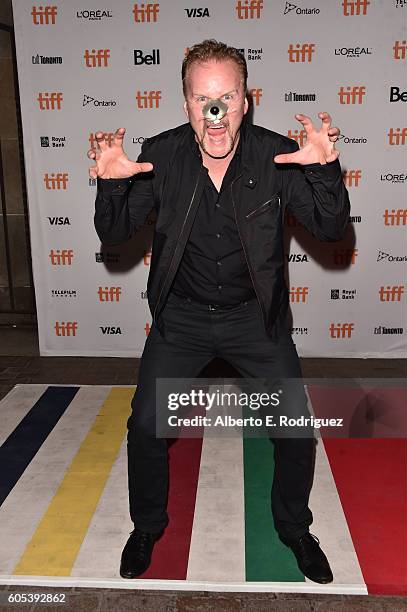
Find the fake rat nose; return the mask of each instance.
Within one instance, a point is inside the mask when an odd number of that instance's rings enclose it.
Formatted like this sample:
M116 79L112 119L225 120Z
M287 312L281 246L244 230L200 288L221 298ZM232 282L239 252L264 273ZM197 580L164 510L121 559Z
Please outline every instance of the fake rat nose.
M210 109L210 113L213 115L218 115L219 113L219 108L216 106L212 106Z
M214 123L219 123L222 118L226 115L228 111L228 107L222 100L218 99L209 100L202 110L204 118Z

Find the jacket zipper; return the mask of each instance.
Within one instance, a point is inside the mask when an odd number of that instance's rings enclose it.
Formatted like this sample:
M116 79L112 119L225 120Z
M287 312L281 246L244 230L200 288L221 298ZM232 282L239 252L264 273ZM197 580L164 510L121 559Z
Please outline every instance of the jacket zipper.
M191 199L189 204L188 209L183 222L178 239L178 242L174 250L170 263L168 267L167 273L162 285L156 304L153 315L153 321L156 321L156 315L157 309L159 304L168 278L170 274L171 268L180 243L180 240L189 214L195 197L199 182L202 171L202 168L201 168L196 181Z
M279 195L277 194L272 197L272 198L265 202L256 209L252 211L245 216L246 220L256 216L261 213L265 210L271 206L269 205L277 199L279 205Z
M254 275L248 259L244 242L242 238L238 222L237 217L235 205L235 201L233 195L233 184L243 175L238 175L232 182L230 188L231 192L231 196L235 220L238 232L239 237L241 242L243 251L250 275L255 293L262 313L263 321L264 326L266 327L265 314L262 303L259 297L254 279Z

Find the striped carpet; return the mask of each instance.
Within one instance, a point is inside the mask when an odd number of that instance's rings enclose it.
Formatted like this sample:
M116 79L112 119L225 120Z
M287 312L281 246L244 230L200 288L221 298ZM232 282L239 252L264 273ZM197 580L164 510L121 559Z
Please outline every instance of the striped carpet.
M294 556L279 540L272 524L269 504L273 465L272 445L266 438L226 438L180 439L170 446L170 469L169 526L155 548L152 565L141 578L131 581L122 580L118 573L121 550L132 528L128 513L125 433L130 401L134 391L133 387L17 385L0 403L0 584L96 586L100 587L232 591L264 591L363 594L407 594L407 566L404 553L407 542L406 504L407 439L331 439L318 441L314 483L310 504L315 519L311 529L319 538L334 572L334 583L320 586L306 579L298 569ZM323 394L308 389L314 409L324 400Z

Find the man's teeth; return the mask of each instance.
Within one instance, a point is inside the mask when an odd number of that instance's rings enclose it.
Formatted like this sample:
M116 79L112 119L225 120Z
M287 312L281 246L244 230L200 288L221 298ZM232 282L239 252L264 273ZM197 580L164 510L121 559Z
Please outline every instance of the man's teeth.
M216 124L218 125L214 125L208 126L212 129L224 128L225 126L221 124Z

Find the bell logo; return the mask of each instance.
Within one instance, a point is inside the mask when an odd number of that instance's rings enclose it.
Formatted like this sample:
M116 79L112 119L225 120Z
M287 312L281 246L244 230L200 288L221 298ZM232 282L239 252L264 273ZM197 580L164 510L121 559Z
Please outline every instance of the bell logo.
M34 25L54 25L56 22L57 10L57 6L48 5L44 7L42 6L33 6L31 13Z
M329 327L330 337L336 339L351 338L355 326L354 323L347 322L345 323L331 323Z
M308 300L307 299L309 292L309 287L291 287L290 291L289 292L290 302L294 303L298 303L300 302L304 303Z
M102 302L115 302L113 301L120 302L120 297L122 293L121 287L99 287L98 290L99 301Z
M46 190L66 190L69 178L67 173L50 173L52 174L45 173L43 179Z
M142 4L135 3L133 9L134 21L137 23L144 23L157 22L158 18L159 8L159 3L146 3L148 4L140 3Z
M37 100L38 101L40 110L60 110L63 99L63 95L62 92L54 92L50 93L46 92L39 92Z
M95 148L95 147L97 143L96 138L96 134L94 133L90 133L89 136L89 140L90 148ZM114 135L113 133L105 133L105 142L110 146L111 146L113 141Z
M356 263L356 258L358 255L358 249L335 249L333 252L333 259L335 265L347 265L352 264L352 265Z
M55 266L68 265L72 265L72 261L74 256L74 253L72 249L65 249L61 250L57 249L58 250L51 249L50 254L49 252L49 257L51 261L51 265Z
M368 7L370 4L370 0L343 0L342 2L343 12L344 16L355 16L366 15Z
M259 106L260 104L260 100L262 97L262 89L250 89L248 93L253 102L254 107L255 106Z
M404 60L406 59L407 51L407 40L402 40L404 41L395 41L393 48L394 53L393 58L396 60Z
M298 43L296 45L290 44L287 51L289 58L289 62L294 63L302 63L306 62L310 63L312 61L312 57L315 51L315 43L306 43L302 44Z
M54 327L56 336L60 337L63 336L75 336L78 328L78 323L75 321L69 321L65 322L61 321L62 322L56 321Z
M236 6L237 16L239 20L257 19L261 19L261 12L263 9L263 0L238 0Z
M351 169L353 170L347 170L347 171L343 173L343 179L346 186L351 187L358 187L362 174L361 170L355 170Z
M304 146L306 142L306 133L305 129L301 130L296 129L292 130L290 128L287 133L288 138L292 139L296 141L300 147Z
M90 68L103 67L108 67L108 60L110 56L110 49L97 49L99 50L91 49L93 50L86 49L84 53L85 66Z
M348 87L341 86L338 93L340 104L348 105L351 104L363 104L363 99L366 94L366 86L346 86Z
M154 91L144 91L144 94L141 93L141 91L137 91L136 95L137 107L139 109L146 109L159 108L161 97L161 91L157 91L153 90Z
M390 128L388 135L389 143L391 145L399 146L400 145L405 145L407 140L407 127L399 128L400 127L396 128Z
M381 286L379 290L379 297L381 302L396 302L394 301L400 302L402 297L404 293L404 285L396 285L394 286Z
M385 209L383 216L384 220L384 226L407 226L407 209L392 209L390 212L389 209Z

